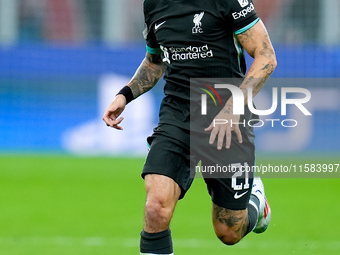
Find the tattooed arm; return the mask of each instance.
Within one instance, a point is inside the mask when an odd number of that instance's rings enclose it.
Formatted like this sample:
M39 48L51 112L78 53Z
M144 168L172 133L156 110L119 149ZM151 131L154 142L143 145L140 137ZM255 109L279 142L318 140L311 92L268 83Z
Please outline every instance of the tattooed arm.
M265 27L261 21L248 30L236 36L240 42L243 47L254 60L249 70L243 83L240 87L245 95L245 103L247 102L248 88L252 88L253 96L257 94L263 86L276 67L277 64L276 59L275 52L272 45Z
M246 51L254 58L254 60L243 82L240 86L240 88L244 94L245 104L248 102L248 89L251 88L253 97L258 93L276 67L276 58L274 50L265 27L261 21L260 21L251 28L237 36L237 38ZM222 110L214 119L219 119L228 120L228 124L220 125L215 125L213 121L211 124L205 131L211 132L209 143L212 145L217 137L217 149L221 150L225 136L226 142L226 148L229 149L231 142L231 131L234 131L238 139L239 143L242 143L242 136L238 125L239 119L239 115L233 115L233 98L231 97L227 102Z
M127 85L131 88L134 99L153 88L162 76L164 72L164 65L161 59L161 55L154 55L147 53L145 58L130 81Z
M147 52L146 56L142 62L134 75L130 81L127 85L131 90L132 94L132 98L129 100L134 99L153 88L162 76L164 72L164 66L160 55L154 55ZM123 128L119 125L122 121L124 117L119 117L125 108L127 102L127 98L122 94L118 94L112 102L107 108L104 114L103 119L107 125L122 131Z

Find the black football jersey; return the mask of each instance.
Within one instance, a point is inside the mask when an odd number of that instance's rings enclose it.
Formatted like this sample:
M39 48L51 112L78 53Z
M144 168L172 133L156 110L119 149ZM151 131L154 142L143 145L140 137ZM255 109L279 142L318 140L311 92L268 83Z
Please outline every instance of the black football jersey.
M144 0L144 12L146 27L144 33L147 51L152 54L160 54L166 67L164 77L166 83L164 89L165 95L172 97L171 102L173 108L173 100L180 102L190 99L190 78L205 77L220 78L240 78L244 77L246 70L245 58L243 49L235 36L247 30L256 24L259 20L252 0ZM182 116L164 116L163 122L181 122L189 120L184 111ZM179 107L183 108L182 102ZM167 102L163 102L165 107Z

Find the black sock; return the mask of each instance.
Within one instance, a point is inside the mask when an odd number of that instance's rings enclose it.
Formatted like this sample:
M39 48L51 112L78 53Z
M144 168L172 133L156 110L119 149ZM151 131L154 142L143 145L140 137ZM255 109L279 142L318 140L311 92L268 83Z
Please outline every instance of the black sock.
M141 233L140 246L140 252L143 253L164 254L172 254L173 252L173 248L171 234L170 228L166 230L161 232L155 233L148 233L143 230Z
M260 202L258 198L256 196L252 195L251 194L250 200L248 206L248 214L249 226L246 234L247 234L252 231L255 227L257 223L259 213L258 209L259 209Z

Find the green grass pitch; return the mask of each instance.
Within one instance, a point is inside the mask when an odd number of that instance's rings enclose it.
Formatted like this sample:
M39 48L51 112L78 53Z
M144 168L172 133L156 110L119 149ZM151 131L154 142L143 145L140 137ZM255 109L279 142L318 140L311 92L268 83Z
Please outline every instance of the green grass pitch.
M32 156L11 156L1 155L0 160L0 254L9 255L83 255L98 254L103 255L122 254L126 255L139 254L139 234L142 227L144 195L143 181L140 177L140 171L145 159L123 158L108 158L36 155ZM330 178L317 179L307 178L294 179L290 178L264 178L267 196L272 209L272 220L269 229L264 233L259 235L252 233L235 246L229 247L222 245L214 235L211 222L211 204L203 179L196 179L186 198L178 203L172 224L175 255L226 254L248 255L283 254L311 255L316 254L340 254L340 229L339 210L340 179ZM291 161L287 158L273 159L269 162L278 164ZM294 158L297 164L309 163L307 159ZM334 163L338 158L326 159ZM259 161L266 162L263 157Z

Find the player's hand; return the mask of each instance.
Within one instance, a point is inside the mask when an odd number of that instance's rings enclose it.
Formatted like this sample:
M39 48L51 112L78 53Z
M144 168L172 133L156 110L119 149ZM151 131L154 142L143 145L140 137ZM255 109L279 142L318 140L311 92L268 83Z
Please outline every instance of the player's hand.
M103 116L103 119L106 124L106 125L119 130L123 130L123 129L119 124L123 121L124 117L119 117L125 108L126 104L126 100L125 96L121 95L117 95L110 105L107 108Z
M240 115L234 115L233 116L232 111L227 111L227 112L223 109L215 118L208 128L204 130L208 132L211 131L210 137L209 140L209 144L213 144L217 137L217 148L218 150L222 150L224 139L225 137L225 145L226 149L229 149L231 144L232 130L236 135L239 143L242 143L242 137L241 132L239 128L239 124Z

